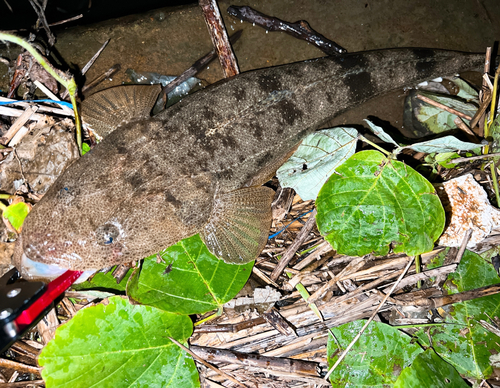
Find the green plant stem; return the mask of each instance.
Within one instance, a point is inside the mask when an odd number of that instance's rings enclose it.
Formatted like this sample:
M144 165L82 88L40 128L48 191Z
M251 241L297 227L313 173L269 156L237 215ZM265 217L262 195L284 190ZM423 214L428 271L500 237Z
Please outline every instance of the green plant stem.
M498 159L494 159L491 164L490 167L493 184L494 189L496 198L497 206L497 207L500 206L500 196L498 182L496 174L496 160Z
M81 124L78 113L76 101L76 95L77 87L73 77L69 79L65 75L61 75L59 71L51 66L51 64L46 61L32 45L17 36L6 33L0 32L0 40L4 41L8 41L19 45L29 52L40 64L43 68L68 90L73 108L75 117L76 134L78 147L82 154L82 145Z
M222 315L223 309L223 307L219 305L218 310L216 313L209 316L201 320L194 323L194 326L198 326L206 322L216 318Z
M420 255L416 255L415 258L415 271L416 273L420 273L421 271L421 259ZM417 287L419 290L422 286L422 282L423 281L419 280L417 282Z
M484 138L488 140L488 138L490 135L490 128L493 123L495 118L498 87L498 80L500 73L500 66L495 73L492 98L490 109L490 115L489 119L485 118L484 134ZM498 181L496 175L496 160L494 159L490 167L493 184L494 189L496 198L497 206L500 206L500 193L498 185ZM489 145L486 145L483 149L483 154L489 154Z
M383 153L388 156L392 155L391 154L391 153L379 146L371 141L367 139L363 136L362 135L358 135L358 138L363 141L369 144Z
M308 305L309 307L319 319L320 321L324 321L323 317L321 313L317 307L315 303L309 303L308 300L310 296L310 295L305 287L299 282L295 287L301 296ZM294 277L292 276L294 275L287 271L285 271L286 275L290 278Z
M497 95L498 85L498 80L500 73L500 67L498 67L495 73L492 98L490 109L490 116L486 126L485 124L484 133L484 138L487 139L489 135L489 130L494 120L496 111L495 112Z

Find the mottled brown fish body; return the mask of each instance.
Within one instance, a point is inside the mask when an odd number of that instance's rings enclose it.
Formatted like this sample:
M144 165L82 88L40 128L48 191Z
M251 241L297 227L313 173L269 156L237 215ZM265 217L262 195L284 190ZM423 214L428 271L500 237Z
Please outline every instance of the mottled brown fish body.
M186 98L156 117L128 122L110 134L97 146L64 172L26 219L17 256L21 255L21 248L30 259L71 269L96 269L143 258L199 232L212 252L230 262L248 262L258 255L265 244L270 223L272 190L260 187L275 171L294 147L308 134L336 115L375 96L434 77L453 74L464 70L479 69L484 61L483 56L456 52L422 49L401 49L376 51L314 60L245 73L211 86Z

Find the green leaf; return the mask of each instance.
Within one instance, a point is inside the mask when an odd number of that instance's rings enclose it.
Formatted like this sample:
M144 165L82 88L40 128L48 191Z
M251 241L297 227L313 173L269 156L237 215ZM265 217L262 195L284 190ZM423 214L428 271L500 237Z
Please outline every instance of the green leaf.
M90 146L86 143L82 143L82 156L89 151L90 151Z
M368 327L330 377L331 384L335 387L381 387L392 386L403 369L410 365L416 356L423 351L419 346L411 342L411 337L387 324L372 321ZM344 351L366 322L362 320L358 320L330 329ZM328 363L331 368L340 354L336 342L330 334L327 347Z
M416 119L424 125L430 132L438 134L456 128L454 121L457 116L420 100L415 99L412 101L414 112L416 112ZM477 106L471 103L465 102L459 98L454 97L437 95L420 91L419 94L423 95L431 99L458 111L473 117L477 110Z
M423 142L413 144L408 146L402 147L402 149L407 148L411 149L418 152L433 153L448 153L456 151L469 151L477 149L482 146L479 144L468 142L464 142L459 140L453 136L446 136L444 137L435 139Z
M156 255L145 259L141 271L136 271L132 276L127 286L127 294L136 301L143 304L151 305L166 311L184 314L201 314L219 307L233 298L241 289L248 279L252 271L253 261L244 265L228 264L211 254L199 236L199 234L183 240L160 253L164 262L157 263Z
M129 270L127 274L119 284L117 284L116 280L113 276L111 270L107 273L98 272L90 280L77 284L75 284L71 287L76 291L94 289L107 290L124 293L126 289L126 285L128 280L131 275L132 271Z
M57 329L54 340L50 341L41 353L38 360L40 365L44 367L42 374L48 388L55 387L59 388L116 387L159 387L200 387L197 370L191 357L169 340L169 336L185 344L192 332L192 323L189 317L165 312L151 307L130 304L127 300L121 297L111 297L108 305L101 304L80 310L70 321Z
M347 128L340 127L323 130L313 133L306 137L296 151L285 164L280 167L277 172L277 176L280 182L283 187L292 187L303 200L315 200L321 188L330 176L334 173L336 168L346 161L355 151L358 132L353 128Z
M477 103L479 103L479 96L477 91L464 80L460 78L456 78L451 81L454 83L459 87L459 91L457 95L459 97L467 101L473 101Z
M391 246L394 252L405 252L409 255L419 254L432 250L434 242L441 234L444 228L445 216L443 208L432 185L413 169L398 161L386 159L379 151L363 151L354 155L344 163L322 188L317 198L317 224L321 233L338 253L354 256L361 256L372 252L377 255L386 255Z
M419 330L416 334L420 343L426 346L432 346L439 356L452 365L464 376L477 379L487 379L492 373L492 368L489 357L493 354L500 353L500 338L483 328L477 321L482 320L489 321L488 316L493 317L500 315L500 295L496 294L443 307L439 312L445 319L446 324L439 326ZM449 294L453 294L499 283L500 280L492 265L488 263L478 255L470 251L466 251L455 273L449 274L445 287ZM430 336L432 343L428 343Z
M395 384L393 388L419 388L423 387L444 388L465 388L469 387L461 377L455 368L441 359L431 348L416 357L411 366L404 369Z
M452 160L460 157L460 155L455 152L446 152L444 153L440 153L435 156L435 159L437 163L446 168L454 168L457 164L453 163Z
M24 221L30 210L30 208L25 202L19 202L14 204L10 205L4 210L3 215L17 231L19 231Z
M382 140L387 143L391 143L397 147L399 147L398 143L395 142L390 135L389 135L380 127L374 124L370 121L366 119L364 121L368 124L371 131L378 137Z

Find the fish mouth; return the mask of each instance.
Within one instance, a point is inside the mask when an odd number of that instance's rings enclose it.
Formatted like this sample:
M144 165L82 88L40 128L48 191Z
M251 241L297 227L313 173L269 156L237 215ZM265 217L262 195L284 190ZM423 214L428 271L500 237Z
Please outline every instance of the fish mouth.
M22 240L22 233L19 237L14 250L14 258L13 263L25 280L34 281L43 281L50 282L68 270L69 269L53 264L47 264L30 259L24 252ZM89 270L83 272L81 276L74 283L81 283L88 279L97 270Z

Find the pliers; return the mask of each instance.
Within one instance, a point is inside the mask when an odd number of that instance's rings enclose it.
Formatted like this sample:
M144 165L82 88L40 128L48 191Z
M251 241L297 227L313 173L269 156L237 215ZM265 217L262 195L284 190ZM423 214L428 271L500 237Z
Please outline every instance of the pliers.
M17 269L13 268L0 278L0 353L6 351L15 341L19 339L44 316L53 307L53 302L71 286L81 275L83 271L75 271L69 270L54 280L47 284L43 282L15 282L19 279L20 275Z

